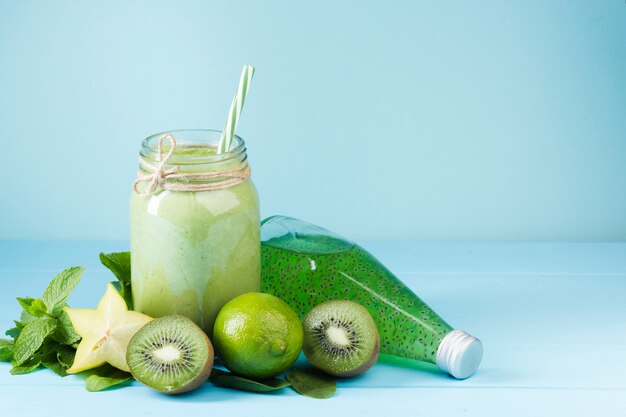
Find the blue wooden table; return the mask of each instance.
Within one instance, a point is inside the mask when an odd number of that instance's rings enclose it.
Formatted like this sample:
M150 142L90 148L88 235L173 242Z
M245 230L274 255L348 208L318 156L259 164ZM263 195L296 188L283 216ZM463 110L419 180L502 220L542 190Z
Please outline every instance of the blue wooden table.
M482 365L474 376L464 381L455 380L441 373L433 366L386 357L362 377L339 381L337 394L329 400L315 400L300 396L288 389L271 394L253 394L218 388L209 383L191 394L177 397L164 396L134 382L130 386L98 393L87 393L79 376L58 377L46 369L22 376L10 376L8 363L0 363L0 416L196 416L243 415L299 416L359 415L394 416L553 416L626 415L626 243L588 244L372 244L363 244L413 289L451 324L475 335L483 341L485 352ZM70 299L72 307L94 307L112 276L98 262L98 252L127 250L128 242L52 242L0 241L0 329L10 328L20 312L15 296L39 296L53 275L68 266L81 265L88 268L83 280Z

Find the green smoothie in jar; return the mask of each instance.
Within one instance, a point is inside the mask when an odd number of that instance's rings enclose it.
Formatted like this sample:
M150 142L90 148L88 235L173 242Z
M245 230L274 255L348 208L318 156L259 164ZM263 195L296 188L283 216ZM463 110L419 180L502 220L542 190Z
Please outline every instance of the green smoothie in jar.
M260 291L260 245L258 196L250 175L245 143L240 137L234 136L228 152L217 154L216 150L221 132L210 130L180 130L153 135L143 141L140 156L140 168L130 202L132 287L134 310L156 317L172 314L179 314L191 318L211 337L215 318L222 306L231 299L241 294Z

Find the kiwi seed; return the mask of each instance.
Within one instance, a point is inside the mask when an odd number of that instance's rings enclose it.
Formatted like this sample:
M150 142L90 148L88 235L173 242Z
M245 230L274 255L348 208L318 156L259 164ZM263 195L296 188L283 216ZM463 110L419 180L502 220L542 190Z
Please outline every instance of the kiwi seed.
M325 372L335 376L346 377L358 375L369 369L377 360L380 348L379 334L375 322L367 310L358 303L347 300L335 300L323 303L315 307L308 313L303 322L304 334L304 353L312 365Z
M132 375L140 382L154 389L167 394L176 394L186 392L197 388L207 380L212 368L214 357L213 347L205 333L191 320L182 316L172 315L156 319L148 323L137 332L130 341L127 350L127 361Z

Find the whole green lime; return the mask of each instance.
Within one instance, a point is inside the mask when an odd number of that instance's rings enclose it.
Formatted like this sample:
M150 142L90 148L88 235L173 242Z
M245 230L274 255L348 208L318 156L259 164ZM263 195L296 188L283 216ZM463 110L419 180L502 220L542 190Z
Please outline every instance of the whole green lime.
M218 356L226 368L239 375L257 379L263 379L273 377L288 369L298 359L303 343L303 330L301 322L297 315L290 306L280 299L272 295L261 293L247 293L230 300L220 311L214 324L213 340Z

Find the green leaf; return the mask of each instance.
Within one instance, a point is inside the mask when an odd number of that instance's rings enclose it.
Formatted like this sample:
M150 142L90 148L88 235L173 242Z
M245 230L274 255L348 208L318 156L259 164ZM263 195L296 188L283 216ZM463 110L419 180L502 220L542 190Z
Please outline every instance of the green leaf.
M14 375L19 375L29 373L33 371L38 368L41 364L41 360L38 356L34 356L21 364L13 367L9 372Z
M4 339L0 339L0 362L11 362L13 359L13 348L14 344L13 341L8 340Z
M13 353L12 349L6 348L0 348L0 362L12 362L13 360Z
M14 366L19 366L31 358L36 351L40 348L45 338L55 330L57 321L55 319L48 317L42 317L27 324L21 332L14 345Z
M15 327L8 329L5 333L5 335L12 337L13 339L17 339L21 331L21 329L17 327Z
M68 375L66 371L67 371L67 368L57 362L42 362L42 365L48 369L49 369L59 376L64 377Z
M48 340L43 344L38 353L40 355L41 365L51 370L61 377L63 377L67 375L66 371L67 367L60 363L57 358L56 348L61 346L57 344Z
M21 313L20 317L20 321L22 325L22 327L27 323L32 321L36 319L38 317L34 317L36 316L30 314L28 311L24 310Z
M31 315L36 317L40 317L46 314L47 312L47 307L45 303L44 303L42 299L37 298L33 302L29 311L27 312Z
M57 318L57 327L51 337L56 341L64 345L71 345L77 342L81 339L80 335L76 332L72 324L68 314L63 310Z
M14 319L15 327L9 329L4 333L7 335L11 337L15 340L16 340L24 327L27 323L28 322L24 322L16 321ZM28 320L30 321L37 319L35 318L24 311L23 310L22 315L23 316L24 316L32 317L33 318Z
M20 298L18 296L17 300L24 310L23 314L24 313L28 313L26 317L41 317L47 314L47 307L41 299L35 299L28 297Z
M286 379L291 382L293 389L304 396L320 399L326 399L333 395L336 390L336 381L330 377L312 368L302 369L298 369L294 368L285 375Z
M49 355L53 354L56 355L56 350L59 345L59 344L50 338L49 337L44 340L44 341L39 349L38 348L38 353L39 353L45 356L45 355ZM44 358L42 358L43 362Z
M34 299L35 298L27 297L17 297L17 300L20 305L24 310L28 311L30 308Z
M132 375L130 373L119 370L109 365L103 365L103 366L85 372L83 373L88 375L86 379L86 390L92 392L101 391L106 389L123 383L132 379Z
M118 252L109 254L101 253L99 254L100 262L113 273L120 282L130 284L131 280L131 267L130 252Z
M130 252L117 252L108 254L100 253L99 257L102 264L110 270L115 275L119 282L114 282L112 283L126 302L128 308L132 310L133 306L132 301L131 278L131 267Z
M43 295L43 301L47 307L47 313L54 316L58 316L62 311L72 291L79 282L84 272L84 268L80 267L72 267L63 271L52 280L46 289Z
M72 364L74 360L76 349L68 345L58 343L48 336L36 354L41 354L41 360L43 365L61 376L65 376L65 372ZM64 370L60 371L61 367Z
M112 281L110 282L119 294L123 296L124 288L122 283L118 281Z
M53 359L49 361L47 360L42 361L42 365L48 369L49 369L58 375L62 377L68 376L67 375L67 369L69 369L62 364Z
M112 281L110 282L113 286L123 298L129 310L132 310L133 308L132 290L130 284L126 284L119 281Z
M256 381L239 376L217 369L213 369L210 375L209 380L214 384L222 387L231 388L247 391L256 392L268 392L277 390L291 385L289 382L281 379L273 378Z
M70 368L73 364L76 352L76 349L69 346L65 346L61 345L62 346L58 346L56 353L58 362L67 368Z
M119 370L115 373L110 376L104 377L93 375L89 376L86 380L86 387L87 391L94 392L101 391L109 388L115 386L119 385L132 379L132 375L129 373Z

